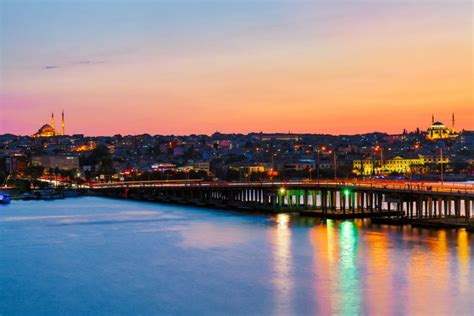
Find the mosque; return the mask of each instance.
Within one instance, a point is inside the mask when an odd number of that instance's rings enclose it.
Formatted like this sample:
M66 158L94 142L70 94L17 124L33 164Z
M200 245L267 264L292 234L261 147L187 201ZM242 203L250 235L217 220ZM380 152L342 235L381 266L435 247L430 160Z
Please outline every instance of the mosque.
M442 123L438 121L435 122L434 115L432 117L432 123L430 127L429 127L427 131L426 138L428 140L435 140L453 138L454 138L460 135L455 130L455 123L454 112L452 115L452 126L453 127L449 128Z
M54 113L52 113L51 118L51 122L52 123L43 125L36 133L32 135L33 137L37 138L41 137L45 137L62 136L66 134L64 134L65 126L64 115L64 111L62 111L61 124L61 131L57 131L55 127L54 117Z

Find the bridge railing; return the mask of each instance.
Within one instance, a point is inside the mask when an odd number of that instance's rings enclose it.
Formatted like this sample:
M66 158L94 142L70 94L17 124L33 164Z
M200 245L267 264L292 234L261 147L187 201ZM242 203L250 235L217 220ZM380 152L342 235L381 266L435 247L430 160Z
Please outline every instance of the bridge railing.
M275 187L292 187L313 186L318 187L327 186L339 188L366 189L370 189L419 192L434 192L445 193L474 194L474 184L441 183L437 182L395 181L373 180L313 180L291 181L274 181L252 182L232 182L218 181L210 182L202 181L174 180L164 181L134 181L120 182L98 183L93 184L89 187L93 189L100 188L135 187L165 187L169 188L192 187L200 188L207 187L248 187L252 188Z

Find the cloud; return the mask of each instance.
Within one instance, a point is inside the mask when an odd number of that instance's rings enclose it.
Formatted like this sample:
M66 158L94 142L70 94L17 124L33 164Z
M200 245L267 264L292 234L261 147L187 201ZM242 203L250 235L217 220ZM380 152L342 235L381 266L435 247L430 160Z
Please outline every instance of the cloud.
M90 65L101 64L105 63L104 61L100 60L80 60L78 61L71 62L68 64L73 65L83 65L85 66ZM43 69L49 70L53 69L57 69L66 67L70 67L66 65L61 66L59 65L54 65L53 64L49 65L43 66Z
M84 65L101 64L105 63L103 62L105 61L102 61L98 60L100 61L86 60L83 60L76 62L73 64Z

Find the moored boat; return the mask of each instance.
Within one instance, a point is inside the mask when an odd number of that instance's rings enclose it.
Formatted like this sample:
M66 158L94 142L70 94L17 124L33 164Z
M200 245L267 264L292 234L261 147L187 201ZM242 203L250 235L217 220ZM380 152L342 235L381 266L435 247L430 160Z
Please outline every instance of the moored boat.
M0 204L9 204L11 200L9 194L5 192L0 192Z

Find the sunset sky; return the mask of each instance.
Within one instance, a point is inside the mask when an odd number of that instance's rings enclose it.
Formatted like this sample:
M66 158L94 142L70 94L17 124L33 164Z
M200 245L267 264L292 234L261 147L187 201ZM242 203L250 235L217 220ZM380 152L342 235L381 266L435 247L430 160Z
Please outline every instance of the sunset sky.
M428 128L433 113L436 119L449 124L451 113L455 111L457 128L474 129L473 5L471 1L386 0L278 1L190 1L181 0L159 1L16 1L0 0L0 133L33 134L43 123L48 123L52 110L59 119L62 108L66 114L66 133L81 133L89 135L138 134L182 134L222 132L297 132L342 134L378 131L397 133L404 129Z

